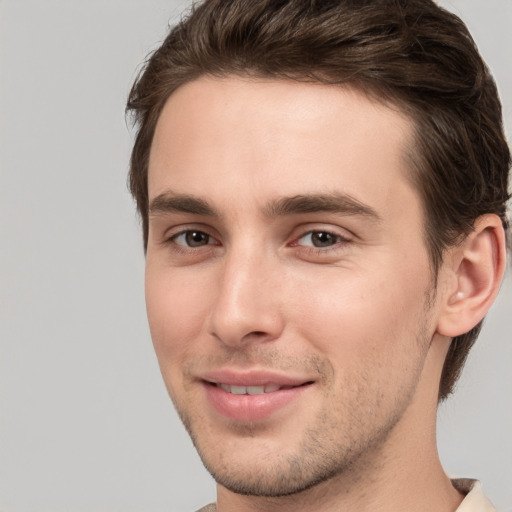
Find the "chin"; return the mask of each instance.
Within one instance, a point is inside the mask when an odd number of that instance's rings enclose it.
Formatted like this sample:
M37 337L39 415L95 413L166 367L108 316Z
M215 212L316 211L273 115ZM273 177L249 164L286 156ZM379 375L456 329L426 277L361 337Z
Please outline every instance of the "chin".
M227 440L215 435L209 436L202 430L199 437L189 430L192 440L205 467L219 485L234 493L241 495L275 498L293 495L306 491L336 477L341 477L347 472L352 472L356 466L363 465L370 446L366 443L344 443L344 436L329 429L322 432L312 429L303 432L302 438L286 447L282 439L277 439L272 442L267 437L266 441L260 437L261 433L256 429L251 437L247 427L244 434L236 439Z
M228 467L223 465L217 459L212 465L200 454L205 466L217 483L234 493L242 495L276 498L298 494L334 477L342 470L338 467L321 467L313 468L305 461L292 458L290 460L270 461L261 459L256 463L234 464Z

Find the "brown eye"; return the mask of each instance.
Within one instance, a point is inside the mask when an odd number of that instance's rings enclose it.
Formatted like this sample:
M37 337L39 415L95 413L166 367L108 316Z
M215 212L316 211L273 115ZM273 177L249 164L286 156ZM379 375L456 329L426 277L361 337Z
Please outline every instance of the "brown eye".
M329 232L323 231L313 231L304 235L300 238L298 244L318 248L330 247L344 240L338 235Z
M330 233L324 232L314 232L311 236L312 243L316 247L325 247L333 245L338 242L338 238Z
M173 241L180 245L194 248L208 245L212 243L212 239L208 234L201 231L190 230L180 233L174 237L173 236Z

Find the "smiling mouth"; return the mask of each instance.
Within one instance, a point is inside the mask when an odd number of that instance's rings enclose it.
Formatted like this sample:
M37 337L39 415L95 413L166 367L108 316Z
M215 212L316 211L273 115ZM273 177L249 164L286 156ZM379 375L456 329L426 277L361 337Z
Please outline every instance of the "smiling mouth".
M287 390L300 387L309 385L314 382L310 381L299 385L294 386L292 385L284 385L270 384L258 386L247 386L235 385L220 383L209 382L210 385L217 387L228 393L236 395L259 395L283 390Z
M220 375L209 375L201 378L209 405L222 417L231 421L242 422L256 422L270 420L272 416L280 411L291 411L288 405L298 400L315 384L315 380L303 380L280 375L272 375L271 372L248 373L244 375L231 372L218 372Z

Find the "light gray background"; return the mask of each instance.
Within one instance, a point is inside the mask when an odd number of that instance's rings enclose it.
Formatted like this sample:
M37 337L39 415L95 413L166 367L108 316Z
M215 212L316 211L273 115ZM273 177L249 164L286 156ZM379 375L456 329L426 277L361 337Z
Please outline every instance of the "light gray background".
M192 511L214 498L214 484L202 467L167 398L152 349L145 317L143 294L143 258L138 223L124 182L132 137L124 121L124 102L137 67L166 33L168 22L176 18L188 1L138 0L0 0L0 412L0 510L6 512ZM512 512L512 350L510 331L512 285L509 277L469 363L456 395L440 411L439 445L447 471L452 475L478 477L501 512ZM502 95L509 137L512 124L512 0L447 0L442 3L459 13L471 28L481 50L495 74Z

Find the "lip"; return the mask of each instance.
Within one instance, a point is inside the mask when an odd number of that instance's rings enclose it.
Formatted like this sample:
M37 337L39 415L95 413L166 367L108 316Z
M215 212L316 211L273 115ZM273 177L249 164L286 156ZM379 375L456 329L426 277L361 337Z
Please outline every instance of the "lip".
M200 377L202 380L213 383L221 383L239 386L264 386L270 384L275 384L281 386L292 386L290 387L300 386L306 383L315 380L310 378L283 374L274 371L260 370L256 369L247 371L241 371L224 369L226 370L218 370L204 373Z
M220 370L205 373L201 378L208 402L215 411L225 418L241 422L254 422L264 420L284 409L297 400L314 384L312 379L301 377L296 377L275 372L262 370L254 370L242 372L230 370ZM226 384L236 386L260 386L275 385L286 388L261 394L253 395L245 394L241 395L233 394L221 388L216 384Z

